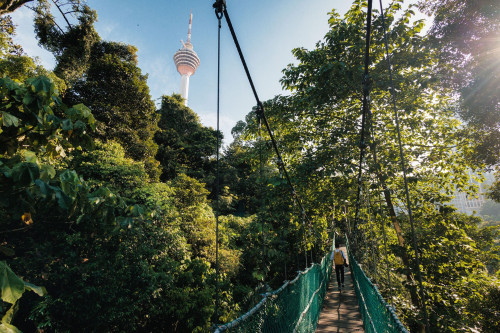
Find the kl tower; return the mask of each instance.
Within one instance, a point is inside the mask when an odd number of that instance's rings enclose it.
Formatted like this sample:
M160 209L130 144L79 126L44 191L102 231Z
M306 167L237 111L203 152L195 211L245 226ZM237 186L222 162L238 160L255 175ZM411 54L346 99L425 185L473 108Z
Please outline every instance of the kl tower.
M189 80L190 76L194 74L200 63L200 60L193 48L191 41L192 12L191 11L189 22L189 26L188 33L187 42L185 43L181 40L183 47L176 52L174 56L174 61L178 71L181 75L181 79L180 92L185 101L185 105L188 106L188 100Z

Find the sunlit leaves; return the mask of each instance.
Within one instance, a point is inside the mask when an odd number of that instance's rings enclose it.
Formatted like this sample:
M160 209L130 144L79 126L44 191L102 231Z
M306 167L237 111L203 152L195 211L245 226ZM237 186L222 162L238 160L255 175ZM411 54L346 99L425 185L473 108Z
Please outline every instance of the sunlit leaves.
M3 301L13 304L21 297L25 290L25 285L22 279L15 275L5 261L0 261L0 279L1 297Z
M14 314L18 308L18 300L21 298L25 291L32 291L41 296L45 296L47 292L44 287L40 287L24 281L16 275L6 263L5 261L0 261L0 280L1 298L3 302L13 304L5 313L0 324L0 332L14 332L16 333L21 332L16 327L11 324Z
M431 0L427 1L419 1L419 6L429 14L433 16L433 23L429 31L431 46L435 48L438 55L436 71L440 78L439 84L446 87L451 87L459 98L455 111L458 116L467 122L467 130L463 134L472 137L476 146L469 156L478 162L490 165L498 164L500 140L498 132L500 109L500 72L499 67L494 65L500 57L498 38L500 31L500 3L495 0Z

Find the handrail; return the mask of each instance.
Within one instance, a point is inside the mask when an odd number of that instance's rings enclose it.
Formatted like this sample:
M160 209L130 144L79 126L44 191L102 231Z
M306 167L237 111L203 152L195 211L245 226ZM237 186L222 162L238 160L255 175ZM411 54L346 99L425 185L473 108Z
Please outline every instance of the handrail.
M322 280L320 285L315 291L311 297L306 307L303 312L302 312L296 325L293 332L296 333L300 325L302 320L307 312L308 312L313 301L315 297L322 288L325 281L325 279L330 278L325 275ZM323 266L324 259L325 260L327 260L326 255L322 260L321 266Z
M391 332L408 333L408 331L401 322L395 312L393 307L388 304L380 293L376 285L374 285L370 278L366 276L365 272L360 268L358 263L350 251L349 242L346 236L346 244L351 270L355 284L355 288L358 301L364 307L365 311L362 311L363 321L367 332L376 332L380 331L387 332ZM373 319L373 309L368 310L367 301L367 296L360 287L359 280L363 279L373 291L376 296L379 303L386 312L385 315L388 320L383 320L377 321ZM357 275L357 269L361 273L361 277ZM379 327L383 325L383 329Z
M322 259L321 264L317 263L314 263L304 271L299 271L297 275L293 280L289 281L285 281L281 287L274 291L263 294L263 299L251 309L246 313L230 322L223 325L218 326L214 332L215 333L221 333L229 329L235 328L248 319L264 306L269 297L278 295L284 290L295 283L303 276L307 274L315 267L323 267L325 264L325 260L328 260L332 252L328 252ZM295 326L295 330L301 323L301 322L307 313L311 308L311 305L317 295L319 295L321 288L329 282L325 279L329 279L329 274L324 274L321 284L311 296L309 300L307 305L302 312Z

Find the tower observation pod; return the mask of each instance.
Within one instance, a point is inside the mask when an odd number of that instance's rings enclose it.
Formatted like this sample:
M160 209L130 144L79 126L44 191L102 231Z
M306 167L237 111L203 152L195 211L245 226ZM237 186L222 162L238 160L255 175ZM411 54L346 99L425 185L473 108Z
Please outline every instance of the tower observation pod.
M176 52L174 56L174 61L178 71L181 76L180 94L184 98L186 107L188 104L188 100L189 80L190 76L194 74L200 63L200 60L193 48L191 41L192 12L191 11L189 22L189 26L188 33L187 42L185 43L181 40L183 47Z

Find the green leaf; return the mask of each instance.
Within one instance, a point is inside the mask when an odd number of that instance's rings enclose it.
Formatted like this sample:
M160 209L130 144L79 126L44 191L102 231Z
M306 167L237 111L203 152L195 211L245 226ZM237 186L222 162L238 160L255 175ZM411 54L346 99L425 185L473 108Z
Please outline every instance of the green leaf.
M4 111L2 111L2 116L3 126L7 126L5 127L12 126L19 127L19 118L16 117Z
M59 207L65 210L68 210L72 202L69 196L59 189L56 189L55 193L58 200L58 203Z
M29 105L34 101L34 97L33 96L29 94L25 94L23 98L23 101L22 101L24 105Z
M67 110L66 113L67 116L74 121L79 120L86 120L86 121L93 130L95 130L95 119L91 112L89 108L83 104L77 104Z
M12 327L8 327L11 328L18 329L13 326L9 324L12 322L14 315L18 310L19 306L19 302L17 302L12 305L2 318L1 323ZM1 329L0 332L2 332Z
M62 128L64 131L68 131L73 130L73 121L72 123L71 119L66 119L62 121Z
M40 168L40 178L45 181L49 181L47 180L52 179L55 177L56 173L55 169L51 165L45 164L43 164Z
M41 192L43 196L47 196L51 191L49 189L50 187L42 180L39 179L35 181L35 184L39 187Z
M24 151L24 156L27 162L36 164L37 161L37 157L35 153L31 151Z
M12 91L19 87L19 84L15 82L11 79L7 77L5 77L0 79L0 87L5 87L9 90Z
M70 196L73 196L76 192L77 187L82 184L77 174L74 170L66 170L59 176L61 183L61 187L64 193Z
M25 186L35 182L35 180L39 178L40 174L39 168L36 164L27 162L23 162L15 166L12 171L12 176L15 182L17 182L19 186Z
M33 78L27 80L27 83L31 85L32 91L38 93L42 93L41 95L49 96L53 94L54 92L54 85L50 79L48 77L44 76L41 76Z
M8 167L9 166L4 165L0 166L0 173L2 173L5 177L10 178L12 175L12 170Z
M81 104L74 105L73 108L74 109L79 113L81 117L87 119L91 117L93 118L93 116L89 108L83 104L79 103Z
M1 322L3 323L0 323L0 333L22 333L22 331L21 331L14 326L10 324Z
M47 293L47 289L46 291L45 287L37 286L33 284L26 282L24 282L26 290L35 292L37 294L40 296L45 296Z
M0 278L1 296L2 300L8 303L13 304L21 297L25 290L25 285L22 279L19 278L10 268L5 261L0 261Z
M85 122L84 124L81 120L77 120L74 124L74 129L77 134L81 134L85 131L86 127Z

